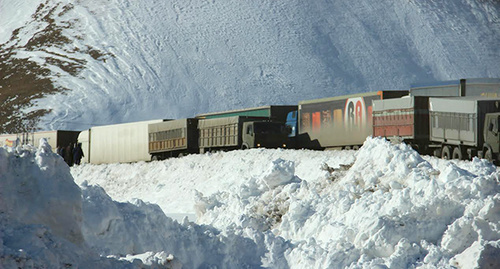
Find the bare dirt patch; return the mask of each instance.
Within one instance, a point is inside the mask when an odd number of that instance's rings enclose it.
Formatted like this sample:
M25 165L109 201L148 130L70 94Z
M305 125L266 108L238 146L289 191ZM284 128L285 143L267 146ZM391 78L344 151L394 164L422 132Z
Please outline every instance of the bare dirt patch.
M89 55L92 60L104 61L108 57L113 56L88 46L81 48L72 45L74 39L82 39L82 36L72 36L64 31L78 26L78 19L62 19L66 13L74 8L72 4L54 4L47 0L39 6L26 25L17 29L13 32L9 41L0 45L0 101L1 105L0 112L0 133L17 133L37 130L37 124L43 115L50 113L50 109L39 109L25 114L23 110L32 106L34 101L45 96L71 90L56 86L55 78L63 74L77 76L85 68L88 58L84 55ZM31 37L26 41L21 40L26 40L26 36ZM56 53L53 48L58 48Z

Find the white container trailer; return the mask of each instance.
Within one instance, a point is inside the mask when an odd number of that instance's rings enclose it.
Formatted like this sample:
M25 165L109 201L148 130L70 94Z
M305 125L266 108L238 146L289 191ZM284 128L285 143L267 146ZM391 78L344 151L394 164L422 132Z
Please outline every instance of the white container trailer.
M452 97L438 98L429 98L430 130L430 140L438 146L434 154L441 157L446 158L462 159L467 156L468 160L474 156L482 156L485 151L493 157L488 156L488 159L495 157L498 152L498 112L500 112L500 99L495 98L475 97Z
M148 128L149 124L162 122L163 119L155 120L110 125L93 127L91 129L81 132L77 142L82 143L82 147L84 154L83 162L95 164L112 163L125 163L141 161L151 161L151 156L148 150Z
M75 144L80 131L71 131L57 130L55 131L48 131L34 132L14 134L0 135L0 146L8 146L31 145L38 148L41 139L43 138L47 140L53 151L55 152L57 146L64 147L68 146L71 144Z

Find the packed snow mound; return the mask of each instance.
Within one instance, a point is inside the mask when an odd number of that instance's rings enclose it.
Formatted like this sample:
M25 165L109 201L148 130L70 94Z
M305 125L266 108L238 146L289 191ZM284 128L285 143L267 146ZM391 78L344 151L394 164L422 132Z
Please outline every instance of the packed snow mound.
M101 184L114 199L126 201L134 197L158 204L164 212L181 214L183 209L186 215L197 214L196 223L225 235L238 234L250 240L253 251L259 251L261 265L277 268L479 268L500 266L499 252L500 248L500 189L498 168L486 161L476 158L472 161L449 161L421 155L405 144L393 144L381 138L368 138L359 151L324 151L256 149L241 151L210 153L148 163L101 165L85 165L71 169L76 181L84 179L94 184Z
M92 185L85 181L80 186L76 185L64 160L52 151L47 141L42 140L38 149L28 146L12 148L6 147L0 148L0 268L64 268L68 267L89 268L256 268L261 265L261 259L267 252L263 237L257 242L236 232L223 233L209 226L200 226L185 219L181 224L166 216L158 205L146 203L138 199L127 202L115 202L99 185Z
M81 186L84 200L83 205L84 219L83 232L86 242L103 256L122 257L127 260L140 259L146 263L153 261L168 262L168 266L183 268L254 268L260 265L260 257L264 255L265 249L259 246L251 240L240 235L230 233L223 235L217 230L207 226L199 226L186 220L181 224L166 216L158 205L145 203L140 200L135 199L129 203L120 203L112 200L101 187L84 182ZM245 247L245 251L240 250Z
M82 244L83 240L81 232L82 212L81 190L73 181L69 168L65 163L63 159L54 154L49 144L43 138L38 149L17 147L13 149L0 148L0 211L8 219L27 224L40 224L49 227L54 234L78 245Z
M82 192L71 176L69 168L61 157L53 152L46 140L42 139L38 149L28 146L12 148L6 147L0 147L0 268L151 268L180 268L178 262L172 257L163 252L155 253L149 252L137 257L111 258L102 257L87 246L89 242L83 232L90 221L94 222L98 225L104 222L94 215L85 216L88 205L103 201L88 200L82 201ZM140 207L137 211L143 214L128 216L131 223L140 222L134 219L150 212L142 212ZM109 202L98 207L105 210L113 203ZM121 235L109 240L116 241ZM121 243L131 244L122 239Z

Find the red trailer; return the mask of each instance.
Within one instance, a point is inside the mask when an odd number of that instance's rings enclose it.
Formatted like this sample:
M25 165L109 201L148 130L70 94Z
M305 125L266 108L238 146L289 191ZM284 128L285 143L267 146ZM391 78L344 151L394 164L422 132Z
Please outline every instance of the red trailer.
M406 96L401 98L381 100L377 100L373 101L373 136L378 137L384 137L391 140L403 141L417 149L421 152L427 152L429 141L429 108L428 101L429 97L421 96Z

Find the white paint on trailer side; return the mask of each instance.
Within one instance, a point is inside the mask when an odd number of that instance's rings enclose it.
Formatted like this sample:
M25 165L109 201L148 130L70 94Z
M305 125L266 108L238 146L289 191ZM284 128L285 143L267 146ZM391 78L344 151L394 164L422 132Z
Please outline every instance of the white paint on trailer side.
M38 148L40 144L40 139L45 138L51 147L54 153L56 151L57 143L58 131L43 131L45 132L41 132L29 133L29 139L33 140L31 144Z
M160 120L154 120L128 123L112 125L93 127L90 130L90 163L94 164L113 163L126 163L140 161L149 161L151 158L148 149L148 125L154 123L162 122L164 120L158 119Z

